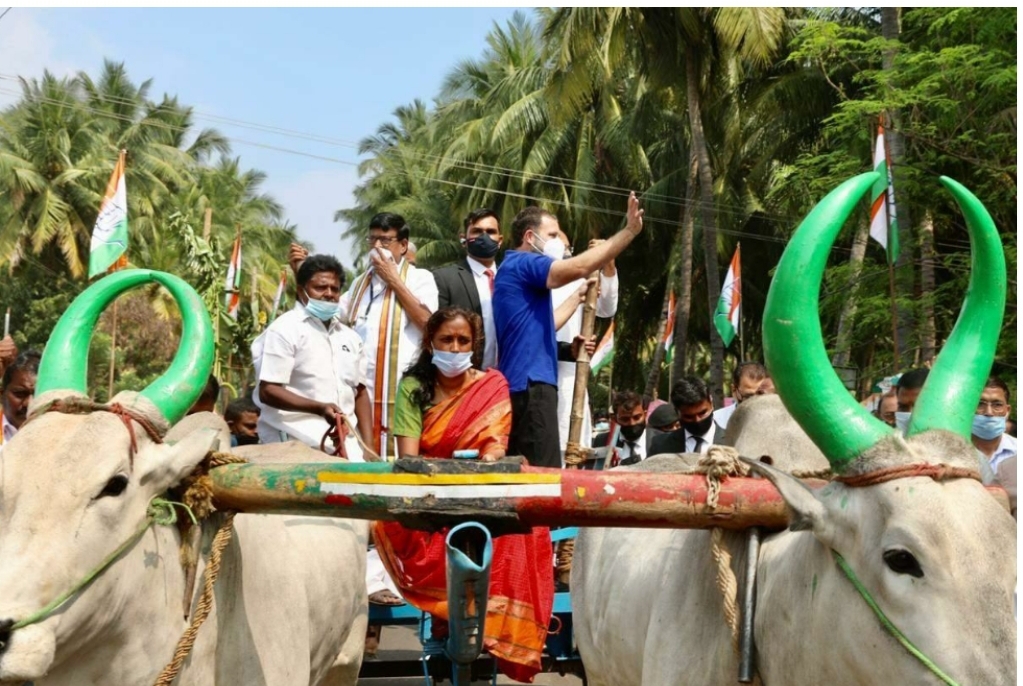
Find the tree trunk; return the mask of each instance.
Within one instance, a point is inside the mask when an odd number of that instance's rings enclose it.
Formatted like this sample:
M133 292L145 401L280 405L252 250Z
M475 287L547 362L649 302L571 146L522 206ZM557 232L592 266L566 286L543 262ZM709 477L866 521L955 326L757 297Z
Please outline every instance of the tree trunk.
M937 344L934 305L935 275L934 271L935 265L934 226L932 213L928 210L924 214L920 229L921 251L921 295L920 300L924 312L921 335L920 364L926 364L932 362L935 356Z
M686 58L688 111L692 135L692 143L696 151L700 184L701 220L703 230L708 299L708 317L712 320L720 293L720 284L718 264L716 220L715 215L713 173L702 123L699 75L695 50L690 47ZM715 333L713 325L710 321L708 328L710 341L711 361L708 384L714 406L721 406L723 398L723 342Z
M670 266L667 279L657 334L657 342L643 395L644 399L652 399L656 396L662 364L665 353L664 339L668 316L668 311L673 284Z
M849 261L850 271L846 289L847 298L840 314L837 333L835 353L831 363L836 366L847 366L851 358L851 327L857 308L857 300L856 296L859 281L862 271L864 256L868 241L870 224L869 218L865 217L858 226L855 234Z
M900 253L895 263L896 293L911 293L913 281L913 271L911 230L912 224L908 203L905 193L900 198L899 190L906 187L899 180L904 177L901 170L905 152L905 144L904 137L901 133L901 113L896 110L888 111L889 126L886 135L891 162L897 212L897 228L900 247ZM904 306L898 306L896 315L899 357L908 360L912 348L911 343L914 326L912 315ZM897 42L901 31L900 22L901 8L883 7L881 11L881 25L883 39ZM893 70L897 48L886 52L883 58L883 69Z
M698 186L698 163L694 149L690 155L690 164L685 206L683 216L681 240L681 253L679 283L679 291L676 303L675 324L673 338L675 350L670 377L671 384L685 375L688 343L688 325L692 302L693 248L697 190Z

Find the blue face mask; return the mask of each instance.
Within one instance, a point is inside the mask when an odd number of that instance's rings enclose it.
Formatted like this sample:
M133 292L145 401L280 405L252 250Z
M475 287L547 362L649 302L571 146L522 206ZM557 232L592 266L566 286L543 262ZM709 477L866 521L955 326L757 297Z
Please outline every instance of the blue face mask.
M1006 421L1006 417L1002 416L997 416L975 415L973 419L972 428L972 434L977 437L983 440L992 440L1002 435L1005 431Z
M434 365L443 376L450 378L456 377L465 372L472 367L472 352L450 352L438 350L434 350L432 354L432 361Z
M340 310L340 303L312 299L310 296L304 306L309 314L323 321L328 321L337 315Z

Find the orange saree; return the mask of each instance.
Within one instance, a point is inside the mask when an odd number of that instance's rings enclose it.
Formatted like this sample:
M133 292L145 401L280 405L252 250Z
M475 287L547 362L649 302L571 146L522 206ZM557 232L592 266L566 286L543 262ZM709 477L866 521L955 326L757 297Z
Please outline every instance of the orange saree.
M531 534L508 534L495 539L490 581L490 593L484 628L484 648L496 659L499 670L514 680L529 683L542 668L541 660L553 603L552 545L548 528L534 528ZM428 457L449 458L455 450L478 449L481 455L496 444L507 446L511 422L511 408L507 382L497 370L491 370L459 394L423 412L419 454ZM448 619L444 541L448 530L432 533L409 530L394 522L375 522L373 533L382 560L406 601L442 620Z

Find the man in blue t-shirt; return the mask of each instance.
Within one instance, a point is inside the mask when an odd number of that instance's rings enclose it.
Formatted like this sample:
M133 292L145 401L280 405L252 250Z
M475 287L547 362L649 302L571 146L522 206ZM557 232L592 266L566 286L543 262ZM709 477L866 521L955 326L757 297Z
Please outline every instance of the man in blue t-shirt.
M635 194L631 192L628 204L626 227L604 242L574 257L556 261L553 256L563 254L565 247L558 235L560 228L556 216L537 207L527 207L518 214L512 223L512 243L517 248L507 253L495 278L494 311L499 354L498 368L508 380L512 406L512 425L508 453L512 455L524 455L532 466L561 468L557 408L557 368L558 352L550 290L588 276L619 255L642 230L643 211Z

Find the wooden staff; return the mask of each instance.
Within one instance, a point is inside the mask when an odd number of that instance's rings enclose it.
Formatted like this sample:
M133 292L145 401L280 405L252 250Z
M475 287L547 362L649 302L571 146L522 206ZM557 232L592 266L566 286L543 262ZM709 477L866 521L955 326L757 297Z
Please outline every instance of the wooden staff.
M581 335L583 340L576 359L575 382L567 445L565 455L565 465L569 468L580 468L589 451L580 445L586 396L590 372L590 356L584 345L594 333L596 313L596 302L598 291L599 270L591 275L592 282L588 286L584 304Z

